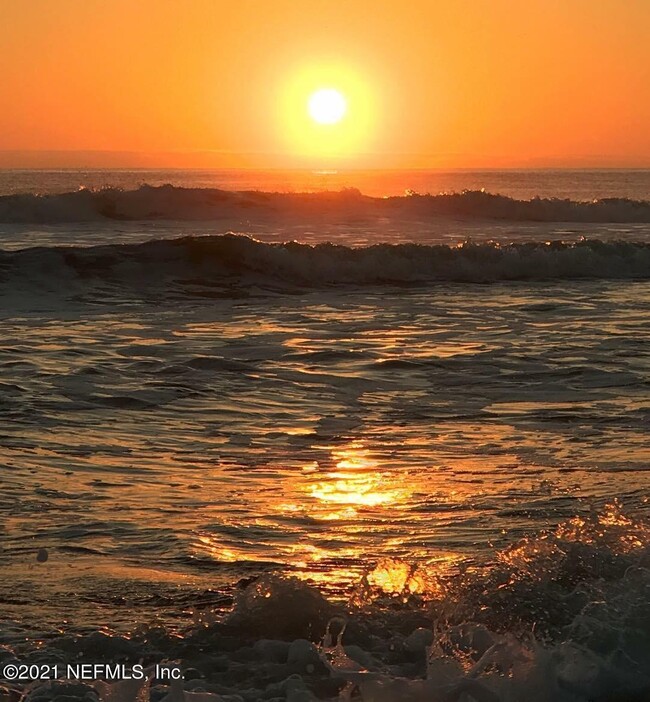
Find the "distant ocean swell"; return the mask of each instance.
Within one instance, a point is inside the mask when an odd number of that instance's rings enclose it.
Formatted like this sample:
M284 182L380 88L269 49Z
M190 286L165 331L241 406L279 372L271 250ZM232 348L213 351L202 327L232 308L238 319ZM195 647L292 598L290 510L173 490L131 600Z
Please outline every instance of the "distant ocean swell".
M442 282L485 283L503 281L594 279L650 279L650 242L604 242L597 240L582 240L576 243L552 242L533 242L502 245L491 243L465 243L459 246L402 244L396 245L385 244L356 248L330 244L308 245L296 243L268 244L243 236L229 234L221 236L189 237L132 244L85 247L46 247L0 252L0 282L23 285L32 283L60 289L68 283L100 282L140 287L146 284L156 288L166 287L180 291L187 285L223 286L262 285L297 287L322 287L332 285L422 284Z
M112 188L93 190L83 188L77 191L53 195L23 194L0 196L0 223L56 223L113 220L210 220L241 217L272 218L277 215L294 217L335 215L350 216L452 216L519 221L650 223L650 201L621 198L609 198L586 202L552 198L537 198L521 200L482 191L470 191L434 195L410 193L403 196L376 198L364 196L357 189L347 189L337 192L295 193L234 192L210 188L185 188L168 185L157 187L144 185L135 190L123 190Z

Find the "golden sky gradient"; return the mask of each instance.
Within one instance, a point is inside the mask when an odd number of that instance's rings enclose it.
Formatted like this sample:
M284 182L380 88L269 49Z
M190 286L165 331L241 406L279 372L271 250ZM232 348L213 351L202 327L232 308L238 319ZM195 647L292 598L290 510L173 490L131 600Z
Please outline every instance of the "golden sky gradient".
M323 0L0 0L0 150L40 152L0 156L0 164L27 165L293 166L335 162L358 167L640 166L650 166L650 1L637 0ZM349 111L338 125L316 125L306 112L309 95L320 87L339 89L348 100ZM61 151L116 152L66 155Z

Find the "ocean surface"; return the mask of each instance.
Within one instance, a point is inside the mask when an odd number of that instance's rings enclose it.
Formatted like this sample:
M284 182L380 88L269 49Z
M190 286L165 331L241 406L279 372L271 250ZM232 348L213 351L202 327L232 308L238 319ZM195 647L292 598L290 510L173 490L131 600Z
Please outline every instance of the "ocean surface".
M208 691L201 701L337 699L340 693L367 701L575 702L648 699L650 678L650 170L428 172L76 171L0 171L0 456L1 661L179 661L201 680L190 689ZM149 699L149 693L127 688L101 698L115 702Z

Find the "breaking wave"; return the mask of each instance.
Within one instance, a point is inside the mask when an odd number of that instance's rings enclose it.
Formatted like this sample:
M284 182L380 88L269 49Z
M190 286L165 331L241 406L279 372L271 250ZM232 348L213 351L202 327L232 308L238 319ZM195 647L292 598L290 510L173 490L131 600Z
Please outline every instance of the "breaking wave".
M144 185L134 191L111 188L93 190L84 188L74 192L47 195L31 194L16 194L0 196L0 223L55 223L114 220L214 220L235 217L270 219L289 216L298 217L328 215L418 217L453 216L520 221L650 223L650 202L623 198L608 198L583 202L553 198L516 199L483 191L469 191L433 195L408 192L405 196L378 198L365 196L355 189L346 189L338 192L296 193L234 192L211 188L186 188L169 185L159 186Z
M296 243L268 244L238 234L150 241L146 243L89 247L46 247L0 252L0 281L9 286L33 285L47 289L64 290L67 285L106 283L123 287L147 288L199 295L218 288L259 286L285 289L342 285L420 284L443 282L485 283L503 281L568 279L646 279L650 277L650 243L584 240L574 243L559 242L498 244L494 243L465 243L459 246L402 244L397 245L383 244L360 248L328 244L310 245Z
M151 679L89 685L46 683L30 691L25 700L101 700L105 702L221 702L349 700L372 702L644 702L650 694L650 526L646 520L628 514L615 502L598 512L572 519L550 532L532 535L495 554L493 562L468 566L456 573L441 575L397 561L382 562L369 571L349 602L327 600L316 587L296 579L265 575L242 583L229 610L212 610L209 606L195 611L195 622L182 631L167 631L161 625L142 626L127 636L111 635L108 631L77 635L60 635L27 651L22 641L2 648L4 664L19 658L26 663L106 661L132 663L177 662L185 672L185 678L170 685Z

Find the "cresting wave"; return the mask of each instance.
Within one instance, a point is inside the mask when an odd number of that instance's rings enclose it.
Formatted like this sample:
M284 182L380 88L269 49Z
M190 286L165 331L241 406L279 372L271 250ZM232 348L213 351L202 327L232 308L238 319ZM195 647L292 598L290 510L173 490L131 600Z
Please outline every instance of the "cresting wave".
M586 202L552 198L537 198L521 200L482 191L467 191L434 195L408 192L405 196L378 198L365 196L355 189L346 189L338 192L296 193L234 192L211 188L183 188L170 185L156 186L143 185L139 189L126 191L114 188L95 190L86 189L55 195L19 194L0 196L0 223L56 223L113 220L217 220L230 218L262 220L337 216L372 217L426 217L447 216L521 221L650 223L650 202L623 198L609 198Z
M494 243L430 246L411 244L381 244L358 249L324 243L314 246L296 243L273 244L263 243L245 236L225 235L158 240L137 244L84 247L47 247L0 252L0 281L9 286L32 286L62 290L68 285L103 283L200 295L211 289L222 287L270 286L278 290L336 285L423 284L441 282L483 282L566 279L646 279L650 277L650 243L583 240L576 243L552 242L534 242L503 245Z

